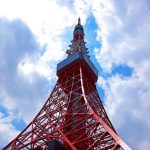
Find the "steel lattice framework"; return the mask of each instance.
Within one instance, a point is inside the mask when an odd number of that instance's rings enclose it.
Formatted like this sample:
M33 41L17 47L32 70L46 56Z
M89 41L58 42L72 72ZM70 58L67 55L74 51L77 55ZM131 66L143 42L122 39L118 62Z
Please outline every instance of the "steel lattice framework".
M54 139L58 140L61 143L69 150L120 150L122 149L127 150L131 150L121 139L116 132L108 117L98 94L95 83L94 74L90 69L88 63L85 63L84 55L80 50L79 54L82 58L77 57L77 60L74 56L75 61L69 61L69 66L65 64L62 68L57 70L58 80L52 92L43 107L37 115L29 125L10 143L2 150L10 149L13 150L25 149L34 150L42 150Z

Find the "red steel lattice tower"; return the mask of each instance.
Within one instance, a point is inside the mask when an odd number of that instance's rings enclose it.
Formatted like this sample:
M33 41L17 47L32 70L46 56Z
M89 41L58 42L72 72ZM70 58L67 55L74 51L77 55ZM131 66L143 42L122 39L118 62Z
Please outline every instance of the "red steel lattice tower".
M88 54L88 50L85 45L84 36L84 30L79 17L78 23L75 27L73 34L73 39L71 42L70 49L66 52L68 55L66 59L57 65L57 72L58 80L52 92L44 105L40 111L29 125L12 141L8 145L3 148L3 150L11 149L12 150L21 150L19 149L35 150L50 149L49 146L54 140L61 144L63 146L62 150L64 149L69 150L121 150L119 149L127 150L131 150L121 139L116 132L112 124L109 119L98 94L95 83L96 83L98 76L98 72L96 68L90 60Z

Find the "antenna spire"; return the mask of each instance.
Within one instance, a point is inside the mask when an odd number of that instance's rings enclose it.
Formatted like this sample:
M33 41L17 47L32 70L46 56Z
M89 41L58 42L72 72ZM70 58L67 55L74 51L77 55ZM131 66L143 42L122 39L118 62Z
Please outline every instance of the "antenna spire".
M84 40L84 29L82 25L81 24L81 20L79 16L78 20L78 24L75 26L73 34L73 40L70 42L72 42L70 46L69 44L70 49L65 52L69 55L67 56L69 56L77 52L78 51L82 51L87 54L88 58L89 57L88 50L86 47Z
M78 20L78 24L81 24L81 20L79 16Z

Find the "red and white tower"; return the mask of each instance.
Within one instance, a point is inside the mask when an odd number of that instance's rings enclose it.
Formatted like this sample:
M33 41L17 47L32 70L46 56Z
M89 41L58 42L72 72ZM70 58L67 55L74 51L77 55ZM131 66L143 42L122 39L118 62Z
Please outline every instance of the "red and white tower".
M105 110L101 101L95 85L98 77L98 71L94 65L91 61L88 54L88 50L85 45L84 36L84 30L79 17L78 23L75 27L73 34L73 39L71 42L70 49L66 52L68 55L66 59L61 62L57 65L57 72L58 80L52 92L46 102L42 108L30 124L12 141L6 146L2 149L5 150L9 149L12 150L40 150L44 149L55 150L106 150L132 150L124 143L116 132Z

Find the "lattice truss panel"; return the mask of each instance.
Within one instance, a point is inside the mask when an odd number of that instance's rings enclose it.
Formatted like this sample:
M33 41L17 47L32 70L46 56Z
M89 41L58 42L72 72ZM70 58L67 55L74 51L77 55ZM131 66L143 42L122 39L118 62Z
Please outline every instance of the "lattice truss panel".
M79 68L74 71L67 72L67 75L59 78L51 94L41 110L29 125L8 145L3 149L14 149L12 150L23 149L38 150L43 149L54 139L59 140L69 150L111 150L128 149L128 148L119 137L116 133L107 115L97 92L95 85L90 78L90 75L88 75L82 71L82 67L77 67Z

